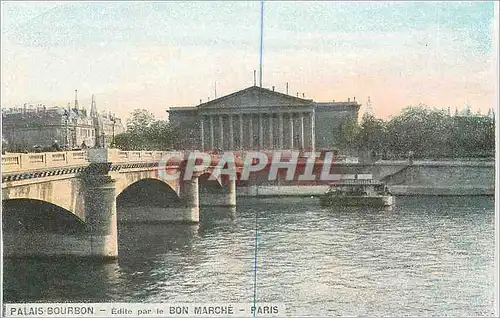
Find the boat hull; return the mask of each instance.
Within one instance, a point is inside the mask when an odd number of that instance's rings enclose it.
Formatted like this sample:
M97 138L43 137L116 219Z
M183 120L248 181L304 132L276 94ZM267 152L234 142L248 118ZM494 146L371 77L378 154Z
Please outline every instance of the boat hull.
M386 207L394 205L394 200L393 196L338 196L324 195L320 197L320 201L321 205L326 206L357 206L380 207Z

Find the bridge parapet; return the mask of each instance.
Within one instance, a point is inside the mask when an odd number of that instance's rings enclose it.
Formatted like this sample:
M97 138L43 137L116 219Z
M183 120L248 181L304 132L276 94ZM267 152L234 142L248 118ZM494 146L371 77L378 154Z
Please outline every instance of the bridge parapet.
M53 168L84 165L89 163L88 157L86 151L68 151L66 152L29 153L8 153L2 156L2 173L8 173Z
M91 149L79 151L54 152L40 153L8 153L2 156L2 175L35 171L57 169L62 168L87 166L94 163L110 163L114 164L145 163L157 163L165 156L187 158L187 153L183 151L124 151L117 149L99 148L101 149Z
M90 163L121 163L144 162L156 162L160 161L163 157L167 155L174 156L178 156L184 158L185 154L183 151L124 151L117 149L110 149L108 148L104 149L88 149L88 156Z

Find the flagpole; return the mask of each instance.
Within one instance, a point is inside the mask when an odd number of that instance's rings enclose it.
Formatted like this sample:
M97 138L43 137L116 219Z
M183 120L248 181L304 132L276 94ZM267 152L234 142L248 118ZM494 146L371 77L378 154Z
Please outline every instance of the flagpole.
M263 24L264 4L264 0L261 0L261 10L260 29L260 55L259 68L260 70L259 75L259 79L260 87L262 87L262 67L263 61L262 63L263 55Z
M257 299L257 274L258 252L258 225L259 213L258 208L255 213L255 240L254 245L255 243L254 250L254 271L253 294L253 307L256 308ZM260 87L262 87L262 66L263 44L263 20L264 0L261 0L261 9L260 32L260 59L259 63L260 71L259 73ZM258 101L260 109L261 102L261 98L262 90L259 90ZM255 309L253 313L253 317L256 317L258 311ZM253 138L253 136L250 137Z

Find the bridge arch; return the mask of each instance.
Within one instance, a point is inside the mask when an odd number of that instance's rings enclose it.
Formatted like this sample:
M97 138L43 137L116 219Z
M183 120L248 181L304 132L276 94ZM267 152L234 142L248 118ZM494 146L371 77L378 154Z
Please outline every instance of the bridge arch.
M224 188L229 184L230 178L227 174L222 174L215 180L208 180L212 175L211 171L206 171L198 177L199 183L201 188L202 183L205 187L210 187L213 189L217 189ZM241 180L242 173L240 171L236 171L236 181L235 179L236 185L247 185L247 180Z
M179 195L179 190L163 180L156 178L144 178L130 184L119 193L116 198L117 218L118 222L137 222L141 223L148 222L156 222L167 221L172 218L172 214L182 205L182 201Z
M85 221L70 211L52 203L45 201L33 199L8 199L2 201L2 217L3 235L4 257L12 257L41 256L45 257L80 254L87 255L89 248L88 227Z
M12 185L7 184L5 188L2 189L2 197L3 201L8 200L23 199L50 203L74 214L83 219L85 218L84 205L84 196L82 195L84 187L81 180L77 178L60 178L62 179L49 180L42 182L33 182L37 179L29 180L20 184Z
M146 204L146 205L154 203L168 203L179 200L179 191L176 186L175 188L170 184L161 179L157 178L149 177L132 182L125 187L117 190L117 205L125 205L133 203Z
M235 197L235 181L230 179L228 175L222 174L217 179L211 180L212 173L208 171L198 176L199 190L199 206L234 206L236 198Z
M214 180L210 180L211 176L212 178L212 173L208 171L206 171L198 177L198 178L200 193L203 191L213 192L215 191L216 192L221 191L219 190L223 188L222 180L222 176Z
M2 201L2 225L5 230L20 232L27 231L67 233L71 233L82 232L86 230L86 225L85 220L76 215L72 212L58 205L45 201L34 199L7 199Z
M152 182L157 185L162 184L170 188L178 194L178 182L175 180L165 180L161 178L155 173L150 173L146 170L146 174L142 173L133 173L121 174L113 176L116 181L116 195L117 197L122 194L126 190L130 190L130 188L137 187L137 184L142 185L141 183L145 181Z
M236 174L236 187L248 186L248 180L242 180L242 173L239 171L237 171Z

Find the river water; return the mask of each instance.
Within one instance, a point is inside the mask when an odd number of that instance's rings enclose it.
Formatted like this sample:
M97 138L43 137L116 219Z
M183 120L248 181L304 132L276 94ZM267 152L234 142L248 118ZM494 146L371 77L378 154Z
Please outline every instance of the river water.
M236 211L220 208L202 208L200 225L119 224L119 262L99 263L74 259L42 260L38 259L6 260L4 264L4 302L11 302L196 302L253 302L255 229L255 216L258 212L257 288L256 292L257 302L285 303L286 315L301 316L359 315L392 316L481 316L494 314L494 203L492 197L398 197L394 211L381 212L373 210L322 208L314 198L266 199L239 198Z

